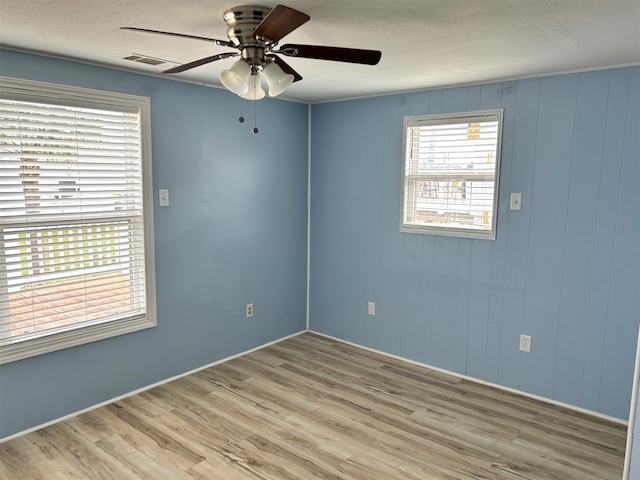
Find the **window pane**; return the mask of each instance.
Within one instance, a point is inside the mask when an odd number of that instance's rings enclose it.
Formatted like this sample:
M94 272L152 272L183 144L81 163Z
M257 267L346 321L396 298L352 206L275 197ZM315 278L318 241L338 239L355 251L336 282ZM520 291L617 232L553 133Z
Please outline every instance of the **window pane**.
M495 219L499 165L499 145L501 125L501 111L493 111L444 116L408 117L405 122L404 202L403 209L402 231L491 238L495 236Z
M89 96L85 108L74 90L74 100L65 106L64 96L51 103L38 100L40 89L35 89L31 100L26 93L10 94L7 99L0 99L0 348L8 351L48 337L55 337L84 329L88 335L77 343L85 343L98 326L101 337L110 336L104 327L113 324L115 331L130 331L122 322L141 325L140 320L147 321L147 271L145 242L150 235L145 230L141 112L126 99L122 107L112 103L106 108L94 108ZM96 92L97 96L119 99L120 95Z

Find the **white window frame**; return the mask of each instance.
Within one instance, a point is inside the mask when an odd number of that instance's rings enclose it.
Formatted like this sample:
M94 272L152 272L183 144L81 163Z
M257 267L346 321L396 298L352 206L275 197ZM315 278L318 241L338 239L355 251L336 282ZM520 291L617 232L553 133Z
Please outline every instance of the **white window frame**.
M503 109L477 111L404 117L402 169L402 191L400 232L415 233L492 240L496 239L499 189L499 174L500 170L502 125ZM450 223L422 223L412 220L409 213L417 200L417 194L411 194L410 181L422 178L438 178L438 170L426 175L418 174L408 174L408 166L412 149L411 140L408 136L410 127L469 123L477 123L491 120L498 122L497 139L493 179L493 194L489 229L472 228ZM471 182L485 180L485 176L461 170L459 174L460 181ZM443 180L448 175L442 175ZM444 213L449 213L445 208Z
M0 76L0 98L12 100L99 109L122 109L128 111L137 110L140 116L140 128L142 183L142 207L144 238L145 313L141 315L88 325L46 335L23 338L0 346L0 365L11 362L148 328L155 327L157 323L153 213L153 187L152 180L150 99L147 97L12 78ZM6 276L3 272L0 263L0 307L4 304L8 308ZM4 246L0 242L0 255Z

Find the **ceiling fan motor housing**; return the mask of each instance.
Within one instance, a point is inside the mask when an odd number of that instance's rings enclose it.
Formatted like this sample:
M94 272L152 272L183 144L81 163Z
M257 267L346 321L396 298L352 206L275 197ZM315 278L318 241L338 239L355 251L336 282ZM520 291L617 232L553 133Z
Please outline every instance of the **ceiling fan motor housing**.
M248 6L244 5L230 8L224 11L223 18L228 27L227 34L230 42L242 50L242 57L253 69L257 69L263 66L266 62L265 50L270 48L275 44L271 40L262 38L253 38L252 33L272 9L268 7L250 5Z
M238 47L249 46L265 46L269 45L273 42L268 39L256 39L252 37L252 33L272 9L268 7L258 6L237 6L225 10L223 17L228 27L227 34L230 41Z

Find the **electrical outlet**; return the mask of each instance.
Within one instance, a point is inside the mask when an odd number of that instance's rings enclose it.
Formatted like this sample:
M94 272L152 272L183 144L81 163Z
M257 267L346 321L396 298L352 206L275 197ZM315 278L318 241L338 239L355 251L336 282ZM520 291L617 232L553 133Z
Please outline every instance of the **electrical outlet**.
M531 346L532 340L531 336L522 334L521 336L520 334L520 343L519 347L520 351L525 352L530 352L531 350Z
M253 303L250 303L246 305L246 317L249 318L253 316L254 306L253 308Z
M375 303L373 302L368 302L368 315L373 316L375 316Z

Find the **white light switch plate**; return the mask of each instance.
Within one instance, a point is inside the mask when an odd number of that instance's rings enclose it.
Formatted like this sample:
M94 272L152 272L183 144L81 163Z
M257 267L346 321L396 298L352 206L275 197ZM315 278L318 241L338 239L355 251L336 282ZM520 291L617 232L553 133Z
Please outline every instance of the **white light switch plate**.
M522 197L522 193L511 193L510 200L510 210L521 210Z
M168 189L159 189L158 194L159 192L159 205L160 207L164 207L169 206L169 193Z

